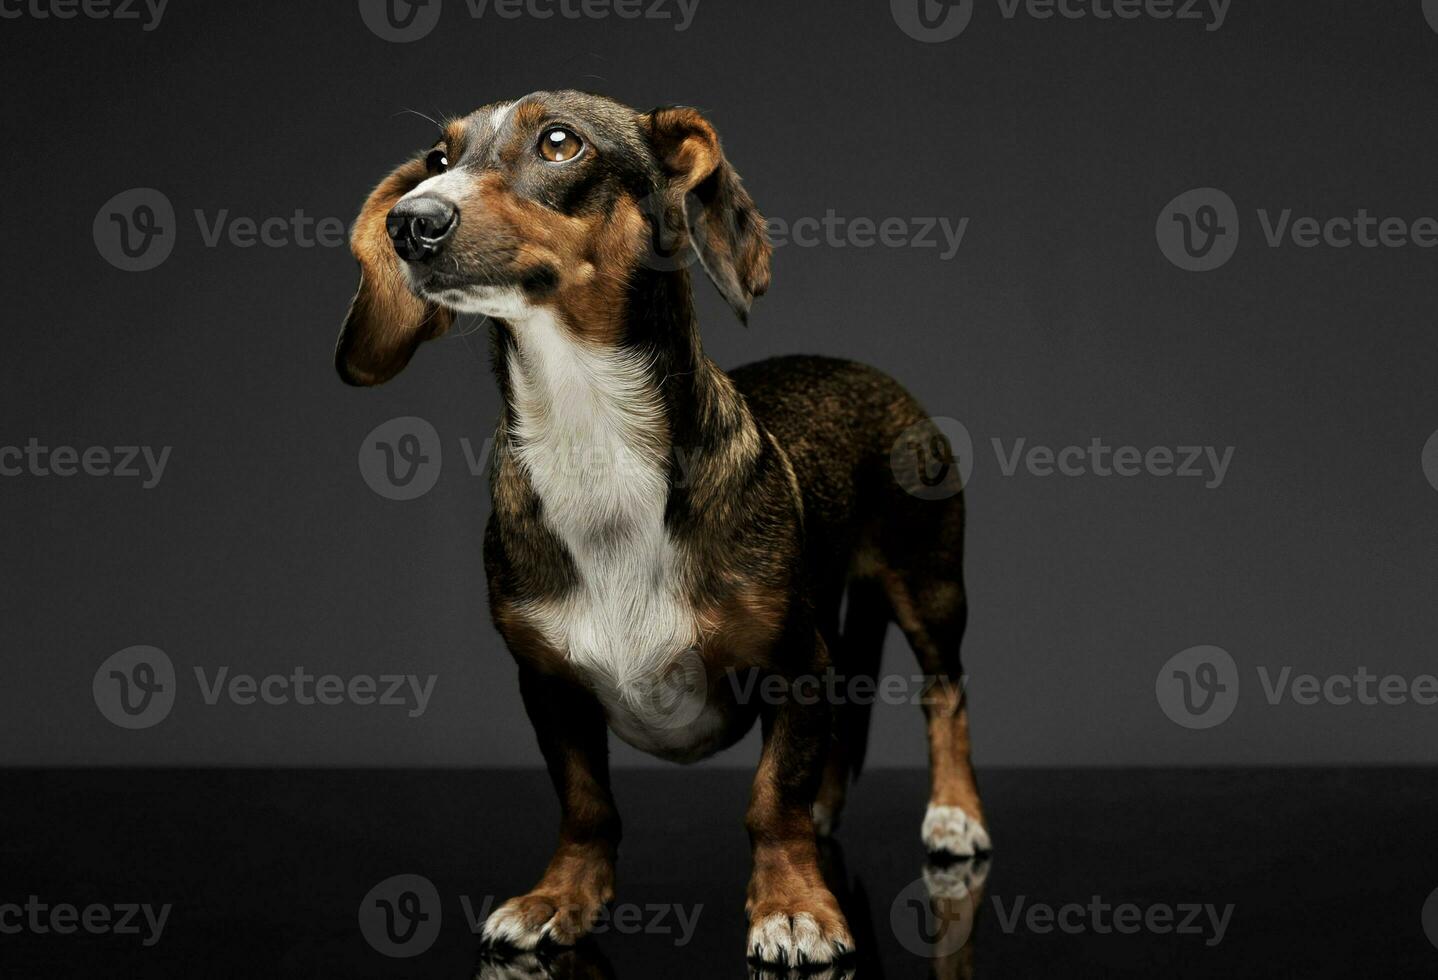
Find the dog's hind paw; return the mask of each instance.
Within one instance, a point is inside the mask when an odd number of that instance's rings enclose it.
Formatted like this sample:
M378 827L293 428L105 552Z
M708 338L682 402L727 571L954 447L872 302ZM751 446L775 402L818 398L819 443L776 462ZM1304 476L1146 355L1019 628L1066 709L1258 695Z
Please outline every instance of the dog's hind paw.
M976 894L985 886L991 862L987 857L959 859L940 863L930 862L924 866L922 874L927 891L933 900L959 901Z
M959 807L930 804L926 812L921 832L923 842L929 852L960 857L969 857L992 851L992 844L988 833L980 821Z

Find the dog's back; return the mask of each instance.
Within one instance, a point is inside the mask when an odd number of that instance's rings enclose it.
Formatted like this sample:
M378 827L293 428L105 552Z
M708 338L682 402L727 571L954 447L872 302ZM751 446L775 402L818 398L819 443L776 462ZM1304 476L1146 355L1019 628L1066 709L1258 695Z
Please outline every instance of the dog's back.
M874 367L846 360L808 355L792 355L763 360L729 372L757 420L781 443L793 466L803 497L807 561L820 607L832 599L836 615L838 596L851 578L872 579L883 569L905 571L922 559L924 569L960 572L962 544L962 499L956 479L950 495L910 493L894 461L912 465L914 452L929 453L928 437L938 433L921 404L895 380Z

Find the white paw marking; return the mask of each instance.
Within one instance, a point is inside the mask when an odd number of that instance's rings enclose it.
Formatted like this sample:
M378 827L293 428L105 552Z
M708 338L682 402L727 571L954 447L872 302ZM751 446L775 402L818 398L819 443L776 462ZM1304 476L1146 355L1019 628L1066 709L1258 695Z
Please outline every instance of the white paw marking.
M825 804L814 802L811 808L812 815L816 833L818 837L830 837L838 828L839 821L837 813Z
M482 937L487 942L501 943L518 949L531 950L537 947L550 933L554 921L553 916L537 927L532 927L526 924L519 908L511 901L502 906L491 914L483 924Z
M749 929L747 946L750 956L766 964L793 966L808 964L827 964L850 951L852 943L847 936L826 936L813 916L806 913L791 916L776 912L756 922Z
M940 852L960 857L971 857L978 853L992 851L992 845L988 833L980 822L957 806L942 806L930 804L926 812L921 831L922 840L929 852Z

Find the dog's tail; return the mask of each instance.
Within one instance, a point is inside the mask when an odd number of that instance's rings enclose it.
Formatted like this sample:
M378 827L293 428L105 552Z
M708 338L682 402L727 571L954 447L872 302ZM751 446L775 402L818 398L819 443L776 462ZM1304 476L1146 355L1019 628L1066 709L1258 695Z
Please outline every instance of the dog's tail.
M863 676L877 679L881 664L884 642L891 616L891 605L878 582L859 579L848 584L847 605L840 640L844 649L843 670L855 676ZM838 707L836 723L838 736L849 764L849 778L856 781L863 766L869 734L873 698L845 701Z

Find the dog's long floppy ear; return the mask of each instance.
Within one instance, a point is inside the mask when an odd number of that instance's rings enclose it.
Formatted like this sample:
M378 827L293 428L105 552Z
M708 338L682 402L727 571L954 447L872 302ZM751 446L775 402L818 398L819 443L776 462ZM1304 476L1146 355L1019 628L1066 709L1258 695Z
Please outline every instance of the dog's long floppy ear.
M668 205L683 208L691 242L707 274L745 324L754 298L763 294L769 286L771 249L765 222L732 166L725 157L716 131L698 111L685 107L661 107L639 117L667 182Z
M361 266L360 282L339 336L335 356L336 369L346 383L359 386L378 385L390 379L406 366L421 342L442 335L452 323L453 312L418 298L408 288L401 264L385 229L386 217L395 204L428 176L423 160L415 159L401 166L375 187L362 208L351 235L351 250Z

